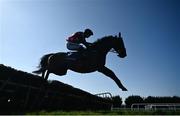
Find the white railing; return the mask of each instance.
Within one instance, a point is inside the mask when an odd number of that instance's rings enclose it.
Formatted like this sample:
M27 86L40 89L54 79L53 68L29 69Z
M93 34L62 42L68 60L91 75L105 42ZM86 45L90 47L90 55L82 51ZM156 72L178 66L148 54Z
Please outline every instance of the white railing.
M136 103L131 105L131 110L142 110L140 109L145 110L180 110L180 103Z
M95 94L96 96L104 98L110 98L112 101L112 94L109 92L103 92L105 93L101 93Z

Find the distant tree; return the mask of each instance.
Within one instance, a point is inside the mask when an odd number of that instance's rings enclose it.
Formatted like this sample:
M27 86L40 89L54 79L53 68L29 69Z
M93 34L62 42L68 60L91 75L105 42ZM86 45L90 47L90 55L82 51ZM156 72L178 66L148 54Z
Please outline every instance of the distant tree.
M144 102L147 103L156 103L157 101L155 97L149 96L146 98L145 98Z
M174 96L172 97L173 103L180 103L180 97L176 96Z
M144 101L142 97L138 96L130 96L125 99L125 103L127 107L131 107L132 104L137 103L143 103Z
M112 97L113 107L121 107L122 103L122 98L119 96L114 96Z
M163 97L159 97L147 96L149 97L145 98L144 102L147 103L180 103L180 97L175 96L171 97L169 96Z

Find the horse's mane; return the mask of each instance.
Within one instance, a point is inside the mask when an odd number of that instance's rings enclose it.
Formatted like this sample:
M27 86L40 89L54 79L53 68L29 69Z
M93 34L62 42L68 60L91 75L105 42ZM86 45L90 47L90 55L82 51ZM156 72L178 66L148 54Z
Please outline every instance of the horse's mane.
M110 38L113 38L113 36L109 35L111 36L107 36L100 38L93 42L94 45L96 45L103 42L108 41L109 41Z

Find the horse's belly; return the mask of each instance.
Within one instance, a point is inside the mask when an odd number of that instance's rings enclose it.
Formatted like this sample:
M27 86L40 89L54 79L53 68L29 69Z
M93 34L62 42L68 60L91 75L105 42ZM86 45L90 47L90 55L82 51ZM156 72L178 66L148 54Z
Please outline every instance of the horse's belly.
M88 73L93 72L97 70L97 66L93 66L82 64L84 65L81 64L77 64L79 65L76 65L69 67L70 70L81 73Z

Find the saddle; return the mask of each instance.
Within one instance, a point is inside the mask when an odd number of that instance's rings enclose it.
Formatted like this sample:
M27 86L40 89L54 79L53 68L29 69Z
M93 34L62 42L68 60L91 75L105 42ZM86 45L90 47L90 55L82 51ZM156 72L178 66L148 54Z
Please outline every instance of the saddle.
M83 52L75 51L77 52L73 51L69 51L68 53L67 51L66 59L69 60L76 61L80 60L85 59L86 56L87 58L87 52L86 54L83 50Z
M95 53L92 51L86 50L82 50L84 51L73 51L67 52L66 59L69 60L76 61L81 60L85 60L90 56Z

